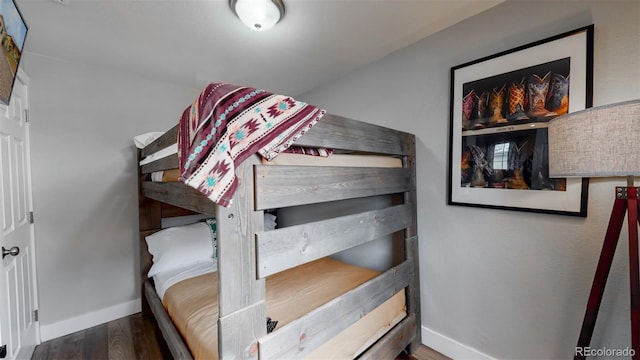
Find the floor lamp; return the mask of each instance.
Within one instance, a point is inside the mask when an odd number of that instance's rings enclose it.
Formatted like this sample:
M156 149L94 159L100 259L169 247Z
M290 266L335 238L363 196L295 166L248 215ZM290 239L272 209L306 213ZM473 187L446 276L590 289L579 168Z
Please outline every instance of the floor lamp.
M549 123L549 167L551 177L627 177L627 187L616 187L614 204L589 297L576 350L589 347L605 286L626 213L628 220L631 307L631 346L634 351L633 360L640 360L640 292L638 242L638 214L640 207L638 199L640 188L634 186L634 176L640 176L640 99L574 112L554 119ZM585 359L583 352L577 351L574 359Z

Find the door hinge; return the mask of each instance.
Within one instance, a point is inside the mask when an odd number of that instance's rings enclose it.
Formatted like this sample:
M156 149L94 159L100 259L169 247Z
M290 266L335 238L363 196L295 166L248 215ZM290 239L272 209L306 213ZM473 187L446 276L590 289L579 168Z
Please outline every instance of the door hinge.
M34 309L34 321L37 322L39 321L39 312L37 308L35 311Z
M28 109L24 109L25 121L26 122L28 123L29 121L29 111Z
M7 355L7 345L4 345L0 347L0 359L2 359L6 357Z
M30 224L34 224L34 216L33 211L30 211L28 215L28 219Z

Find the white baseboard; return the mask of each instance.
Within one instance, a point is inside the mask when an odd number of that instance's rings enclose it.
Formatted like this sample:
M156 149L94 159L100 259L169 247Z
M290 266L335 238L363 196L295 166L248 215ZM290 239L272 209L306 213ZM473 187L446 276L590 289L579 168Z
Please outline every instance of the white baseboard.
M54 323L45 325L40 324L40 331L41 341L46 341L70 334L78 331L87 329L107 322L137 313L141 311L141 301L139 299L119 304L92 312Z
M422 326L422 342L424 345L437 351L444 355L456 360L472 359L487 360L492 360L495 359L479 351L441 334L437 332Z

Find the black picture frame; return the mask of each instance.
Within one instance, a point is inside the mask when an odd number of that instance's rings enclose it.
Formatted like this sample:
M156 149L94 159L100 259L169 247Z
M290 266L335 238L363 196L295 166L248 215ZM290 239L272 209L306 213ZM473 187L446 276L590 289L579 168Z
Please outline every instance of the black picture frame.
M9 105L13 87L18 71L28 29L23 17L14 0L0 0L0 43L2 51L0 62L0 104Z
M553 179L548 176L547 124L549 120L565 113L581 110L592 106L593 88L593 42L594 26L590 25L450 68L451 70L449 148L448 205L454 205L587 217L588 178Z

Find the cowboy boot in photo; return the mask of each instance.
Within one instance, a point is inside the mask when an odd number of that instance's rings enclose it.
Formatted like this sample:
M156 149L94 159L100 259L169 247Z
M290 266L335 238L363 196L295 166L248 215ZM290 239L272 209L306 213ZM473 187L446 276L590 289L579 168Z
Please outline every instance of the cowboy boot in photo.
M468 94L463 97L462 104L462 131L470 129L470 125L472 120L472 116L474 115L474 109L476 105L477 101L477 96L475 90L471 90Z
M504 170L494 170L494 174L492 178L490 183L490 187L503 189L505 187L504 176Z
M513 176L504 180L505 184L505 187L509 189L515 189L524 190L528 189L528 186L522 175L522 168L517 168L513 170Z
M472 168L470 162L471 164L471 152L469 151L463 151L461 159L461 186L464 187L468 185L471 181L471 174Z
M528 84L528 97L529 111L527 115L538 121L543 121L552 116L558 115L555 113L549 112L545 107L547 94L549 90L551 73L549 72L542 78L535 74L530 76Z
M525 179L529 180L530 189L535 190L553 190L553 185L549 176L549 156L548 135L547 130L541 130L536 132L535 143L532 155L528 159L525 163Z
M510 150L509 168L512 169L512 176L508 177L503 180L507 189L528 189L529 187L526 182L523 175L523 159L525 156L526 149L525 148L528 144L530 140L526 140L519 144L514 144L514 148Z
M470 186L473 187L482 187L480 188L486 187L487 183L485 179L484 174L482 168L478 167L474 167L473 169L473 173Z
M489 91L485 90L480 94L478 98L477 109L477 114L476 119L474 124L475 128L483 128L487 122L488 118L487 117L489 97Z
M509 124L508 123L507 119L503 117L502 110L503 106L505 97L506 89L504 83L498 91L498 88L493 88L489 96L489 108L488 110L491 115L489 119L489 127L503 125Z
M562 115L568 113L569 99L569 76L565 77L560 74L553 73L551 80L550 89L547 97L546 106L547 109L559 115Z
M476 145L470 146L471 153L473 157L473 170L470 187L487 187L487 181L484 175L486 174L491 175L494 173L487 161L485 151Z
M524 109L525 105L526 85L525 78L522 78L520 83L512 82L509 87L508 92L508 96L507 103L508 107L507 114L507 120L512 123L522 122L529 120L529 117L525 114Z

